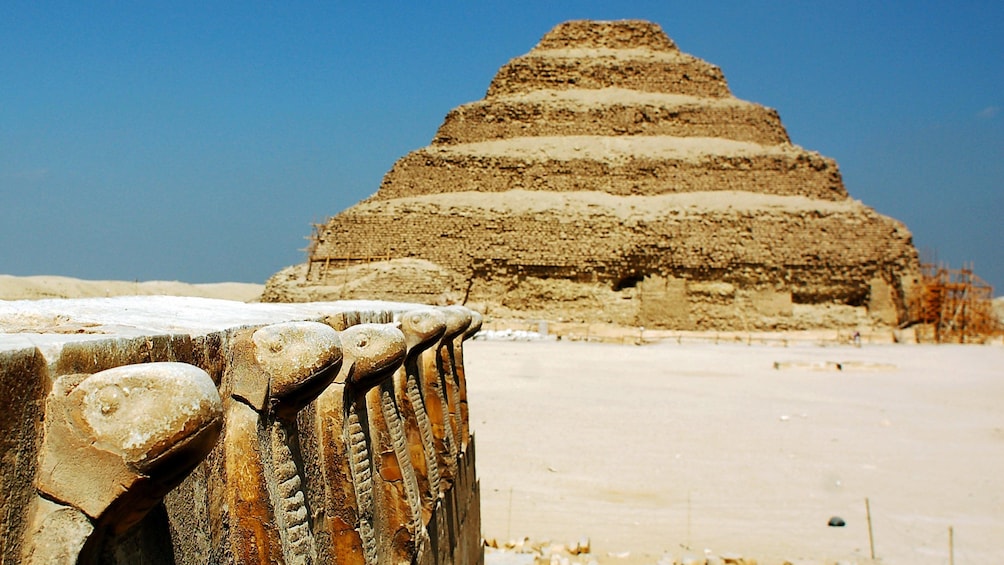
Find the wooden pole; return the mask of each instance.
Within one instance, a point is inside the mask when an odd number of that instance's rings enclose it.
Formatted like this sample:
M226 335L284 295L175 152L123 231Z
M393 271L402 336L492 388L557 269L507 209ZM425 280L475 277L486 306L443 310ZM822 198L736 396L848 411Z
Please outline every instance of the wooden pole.
M688 491L687 502L687 548L689 549L691 546L691 532L692 514L691 495L691 491Z
M507 541L512 539L511 536L511 526L512 504L512 499L513 489L514 488L510 487L509 492L508 510L507 525Z
M954 556L954 534L953 527L949 526L948 530L949 548L949 556L950 560L949 561L950 565L955 565Z
M869 539L870 549L870 555L872 560L876 559L875 558L875 553L873 531L872 526L872 522L870 510L870 502L867 496L865 499L866 515Z

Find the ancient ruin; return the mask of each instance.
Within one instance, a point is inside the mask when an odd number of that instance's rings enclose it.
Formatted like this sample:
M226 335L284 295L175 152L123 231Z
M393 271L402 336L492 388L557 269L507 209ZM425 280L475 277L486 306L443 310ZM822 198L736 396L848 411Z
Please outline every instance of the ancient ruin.
M606 322L681 329L788 329L875 323L893 325L909 320L910 294L919 276L917 253L904 225L849 197L835 161L792 144L775 110L732 97L721 68L680 51L657 25L641 21L571 21L553 28L531 51L500 68L484 98L450 111L430 144L399 159L374 195L317 226L306 263L279 272L267 283L266 301L366 298L474 304L491 316Z
M0 557L2 563L150 563L289 564L354 563L481 564L479 487L474 468L474 443L468 423L461 343L479 329L481 316L461 307L437 308L403 303L357 302L274 305L174 297L0 302L0 398L8 408L0 416L3 458Z

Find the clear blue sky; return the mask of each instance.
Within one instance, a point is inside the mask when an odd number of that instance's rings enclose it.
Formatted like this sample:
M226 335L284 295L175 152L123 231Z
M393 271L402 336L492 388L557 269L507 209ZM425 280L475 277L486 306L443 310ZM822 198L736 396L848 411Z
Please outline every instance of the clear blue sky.
M554 24L571 19L646 19L659 23L683 50L722 67L735 96L776 108L795 143L837 159L851 196L907 224L921 252L957 267L967 260L1004 295L1004 2L611 1L455 2L34 2L7 0L0 5L0 274L52 274L98 279L262 282L283 266L301 262L310 226L372 194L396 159L427 144L451 107L482 98L493 75L509 59L527 52Z

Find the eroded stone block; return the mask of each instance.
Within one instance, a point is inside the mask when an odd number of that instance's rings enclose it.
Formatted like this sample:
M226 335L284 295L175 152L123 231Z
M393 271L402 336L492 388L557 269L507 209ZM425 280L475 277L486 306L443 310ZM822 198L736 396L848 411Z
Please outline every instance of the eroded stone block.
M417 305L370 302L292 306L289 313L268 313L266 305L233 307L235 324L202 322L219 304L198 304L199 312L181 310L169 321L161 321L165 304L153 299L131 305L130 320L144 329L133 330L111 317L105 321L85 304L93 327L117 328L108 338L52 335L35 341L12 338L0 356L0 395L16 404L0 417L4 432L4 508L26 508L23 512L4 512L3 562L184 565L190 563L451 563L467 558L481 536L471 524L471 499L477 487L471 465L473 443L464 451L466 435L462 341L473 325L453 323L447 339L447 311ZM451 484L439 480L435 435L427 412L421 354L429 351L440 399L440 431L447 431L453 448ZM253 323L300 315L291 310L299 307L317 322ZM173 333L180 319L199 320L198 331ZM452 308L454 317L471 316L465 308ZM154 314L142 321L136 312L148 309ZM429 531L442 532L442 539L430 539Z
M203 370L190 365L170 362L120 366L93 374L70 374L57 379L46 401L45 422L36 483L39 497L34 505L25 548L25 562L46 563L60 555L84 564L95 560L104 545L137 523L206 456L215 444L220 433L222 410L220 398L213 382Z

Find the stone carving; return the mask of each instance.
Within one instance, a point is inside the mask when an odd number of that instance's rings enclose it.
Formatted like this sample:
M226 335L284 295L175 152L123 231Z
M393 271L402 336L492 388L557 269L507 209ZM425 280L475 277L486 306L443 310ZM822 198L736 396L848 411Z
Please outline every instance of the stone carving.
M318 554L309 521L310 516L303 489L303 474L300 462L296 414L327 387L337 375L342 357L339 335L329 326L314 322L292 322L266 326L238 337L234 345L230 379L232 387L226 413L224 472L226 483L223 495L226 501L230 550L235 563L260 564L280 562L292 565L307 565L318 562Z
M447 537L460 531L455 500L446 495L452 491L461 471L460 455L467 438L460 438L460 426L456 419L459 414L459 392L454 372L454 360L452 350L453 340L467 328L471 320L470 310L463 307L446 307L438 309L443 318L444 329L440 338L431 340L429 346L418 355L418 374L422 386L421 390L432 432L436 466L439 477L439 498L433 519L428 524L434 540L435 562L443 564L454 562L455 543L443 543Z
M453 340L453 367L458 389L459 419L460 437L464 438L463 447L466 451L467 441L470 437L469 412L465 370L463 356L463 342L470 339L480 331L483 323L483 316L475 310L465 309L471 319L466 329Z
M421 495L407 442L407 437L397 398L399 368L392 373L392 378L384 380L367 393L367 412L370 416L371 436L375 449L374 465L379 486L377 504L382 524L381 531L390 554L385 562L409 563L414 555L423 554L428 542L422 519ZM394 341L400 337L406 351L406 343L400 330L395 330Z
M37 478L38 497L33 506L23 561L35 564L97 562L105 545L134 526L207 455L218 439L222 422L222 405L215 384L204 370L183 363L153 363L121 366L89 375L80 374L66 375L57 379L46 401L44 432Z
M409 311L400 318L401 328L406 340L407 352L402 368L395 376L395 387L407 433L412 465L415 470L421 497L423 524L428 525L441 491L440 478L432 425L427 411L424 397L420 357L422 352L438 344L446 330L446 316L434 308Z
M281 564L356 563L481 564L479 493L466 413L462 343L479 317L463 307L436 308L404 304L305 304L312 320L275 323L278 309L257 314L253 305L240 305L234 323L206 334L201 320L192 334L161 334L81 340L70 336L61 346L37 349L0 350L0 391L12 391L12 382L25 383L32 407L17 414L31 449L4 455L3 484L10 487L5 500L27 500L25 511L0 513L4 533L0 553L2 563ZM171 307L170 330L202 316L202 302L188 312ZM24 463L12 474L7 462ZM292 317L298 305L281 309ZM270 323L255 324L256 315Z
M342 331L344 361L336 379L317 399L315 410L319 457L323 462L324 501L327 513L326 523L334 554L341 562L371 565L377 563L382 555L389 556L396 548L393 541L399 527L412 527L413 521L401 507L411 508L414 503L392 495L403 476L389 428L394 423L385 418L381 402L384 381L392 375L404 359L405 345L403 334L390 324L360 324ZM368 401L368 393L376 387L376 403Z
M453 339L464 331L471 321L467 310L462 308L441 308L440 311L444 314L446 327L443 336L430 347L420 354L420 371L423 388L423 396L432 428L442 493L453 485L457 470L457 461L461 450L458 443L459 427L455 419L457 413L458 393L453 372L452 345Z
M461 306L451 306L442 308L447 317L447 327L439 349L440 363L440 371L444 374L446 395L449 412L450 432L456 443L454 457L458 457L466 449L469 432L464 432L465 425L461 420L462 409L461 405L466 403L466 387L461 381L462 369L459 368L457 343L461 342L472 321L471 311Z

